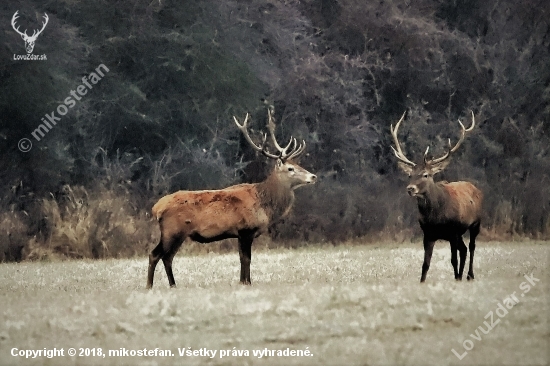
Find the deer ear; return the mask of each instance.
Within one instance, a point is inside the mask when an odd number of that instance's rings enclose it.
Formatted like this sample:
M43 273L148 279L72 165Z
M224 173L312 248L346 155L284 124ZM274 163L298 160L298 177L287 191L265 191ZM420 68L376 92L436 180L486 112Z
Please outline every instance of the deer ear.
M413 168L413 167L409 165L402 162L398 162L398 165L400 169L410 176L412 174Z
M450 159L447 159L443 161L434 165L431 167L432 173L432 174L436 175L435 174L440 172L444 170L448 165L450 163Z
M282 160L280 159L275 160L277 161L276 164L277 168L279 168L284 164Z

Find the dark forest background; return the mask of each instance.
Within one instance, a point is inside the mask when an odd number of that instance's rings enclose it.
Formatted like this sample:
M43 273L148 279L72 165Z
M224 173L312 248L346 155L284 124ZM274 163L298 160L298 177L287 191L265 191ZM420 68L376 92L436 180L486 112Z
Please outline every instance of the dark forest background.
M270 164L250 149L231 120L251 112L253 131L265 130L268 106L273 104L281 141L292 135L307 140L308 149L300 164L321 178L316 186L299 189L292 214L270 232L275 246L291 242L336 243L352 240L415 240L420 237L415 201L405 194L407 178L399 169L391 152L389 126L409 111L399 134L407 156L417 161L429 144L434 155L444 154L448 138L455 142L459 136L459 118L467 125L474 110L477 125L439 179L472 181L485 192L484 238L520 237L550 237L550 3L546 0L417 0L413 1L315 0L291 1L247 0L186 1L156 0L20 0L0 4L0 261L53 256L88 257L143 255L158 238L158 227L148 212L158 198L175 190L221 188L234 183L261 181ZM46 113L50 113L101 63L110 70L40 142L30 136ZM21 30L39 28L46 12L50 22L35 44L34 54L47 54L47 61L14 61L13 54L25 54L22 40L9 23L19 9ZM30 153L17 150L20 138L30 138L34 145Z

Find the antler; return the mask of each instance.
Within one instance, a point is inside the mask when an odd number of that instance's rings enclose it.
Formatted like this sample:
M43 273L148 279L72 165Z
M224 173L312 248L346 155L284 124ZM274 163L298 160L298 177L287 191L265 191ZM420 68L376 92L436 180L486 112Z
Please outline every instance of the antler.
M298 146L296 138L291 137L289 142L283 149L276 140L275 133L275 125L272 114L272 110L268 108L268 128L273 144L280 154L280 160L284 161L296 158L300 155L305 151L306 143L304 139ZM290 147L290 151L286 152L288 151Z
M45 20L43 23L42 29L40 31L34 30L33 35L29 38L37 38L43 31L48 23L49 19L48 15L45 12L44 16Z
M454 147L452 147L450 139L448 141L449 145L449 149L444 156L441 157L436 159L432 159L430 163L438 163L443 161L450 157L450 155L456 151L460 146L464 140L466 133L472 131L475 125L475 117L473 111L471 111L472 117L472 124L467 130L460 120L458 120L459 123L461 127L461 136L457 143L456 143ZM424 158L426 161L426 154Z
M306 144L304 140L298 145L296 138L291 137L289 143L284 148L280 146L276 140L274 131L275 129L275 125L272 117L271 110L268 110L268 128L273 144L279 153L278 155L271 153L267 150L267 134L264 133L261 146L258 146L253 142L248 132L247 127L249 116L248 112L242 125L240 124L235 116L233 117L236 124L239 129L243 134L248 143L257 151L272 159L279 159L284 162L297 157L305 151Z
M26 29L24 33L23 34L20 30L19 32L19 26L16 27L16 21L19 16L18 13L18 11L16 11L13 16L12 19L11 24L13 29L19 34L23 37L28 37L27 33L26 35Z
M47 16L46 12L44 16L45 20L42 24L42 29L38 31L34 29L32 36L29 37L26 32L26 28L24 32L19 31L19 26L16 27L16 20L19 18L18 11L16 11L13 16L12 19L11 24L14 30L23 37L29 39L33 39L38 37L43 31L48 23L49 19L48 14Z
M248 143L257 151L261 152L261 153L270 158L276 159L280 157L279 156L269 153L266 149L267 134L263 134L263 140L261 146L257 146L252 140L247 130L247 125L249 117L248 112L242 125L240 124L235 116L233 116L235 122L238 128L243 134Z
M396 147L395 149L392 145L391 147L396 157L402 162L406 164L411 166L415 166L416 164L409 160L403 153L398 140L397 133L398 129L406 114L406 110L396 125L394 130L393 125L390 126L391 133Z

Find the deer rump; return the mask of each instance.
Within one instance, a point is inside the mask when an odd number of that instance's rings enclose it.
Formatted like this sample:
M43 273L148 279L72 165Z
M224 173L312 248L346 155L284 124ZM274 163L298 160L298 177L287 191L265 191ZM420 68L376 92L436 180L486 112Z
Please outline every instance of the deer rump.
M252 184L241 184L221 190L189 191L179 191L161 198L153 207L152 212L159 222L164 240L179 236L182 240L188 237L195 241L202 243L208 243L229 238L238 238L241 231L246 230L257 230L268 225L269 219L264 209L260 206L256 187ZM260 235L259 231L255 236Z
M452 203L451 206L455 212L451 212L449 216L455 215L456 220L460 221L465 225L469 226L479 219L481 212L482 192L470 182L460 181L459 182L445 183L444 182L443 187L449 196Z

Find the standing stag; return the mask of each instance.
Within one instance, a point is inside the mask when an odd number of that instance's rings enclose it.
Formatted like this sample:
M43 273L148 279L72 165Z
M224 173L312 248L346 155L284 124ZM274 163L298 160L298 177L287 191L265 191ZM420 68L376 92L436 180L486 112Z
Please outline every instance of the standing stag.
M399 160L398 164L401 169L409 175L410 179L407 191L410 196L416 197L420 214L419 222L424 234L424 259L421 278L420 282L424 282L429 268L434 245L437 239L449 241L451 248L451 260L456 281L462 279L467 253L467 248L461 236L469 229L470 234L470 241L469 245L470 255L469 271L467 276L468 280L474 279L473 264L475 245L475 239L480 230L482 192L472 184L464 181L452 182L434 182L433 177L436 173L440 172L449 164L451 155L457 150L464 140L466 133L471 131L475 125L475 118L472 111L472 124L467 130L459 120L461 128L461 137L453 148L449 138L449 149L442 157L428 160L427 156L429 147L425 151L423 162L417 165L405 157L401 149L397 135L398 129L405 116L405 112L395 127L391 126L391 133L396 147L391 149ZM457 249L460 254L460 267L457 269Z
M250 274L251 246L254 239L267 230L270 225L288 214L294 202L294 190L300 186L315 183L316 176L296 164L294 160L305 151L305 140L298 144L296 139L291 137L287 146L281 147L277 142L275 136L275 125L270 111L268 111L268 128L272 143L278 152L273 154L267 150L267 134L264 134L262 144L258 146L252 140L247 130L248 113L242 125L233 117L237 126L252 147L267 157L275 160L275 166L267 179L260 183L235 185L221 190L181 191L162 197L153 207L152 213L159 223L161 234L160 243L150 252L148 273L147 288L152 288L155 268L159 260L162 259L170 286L175 288L175 282L172 270L172 260L186 238L202 243L207 243L229 238L238 238L241 268L240 283L251 285Z

